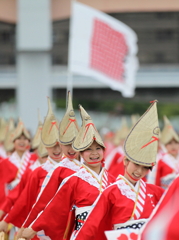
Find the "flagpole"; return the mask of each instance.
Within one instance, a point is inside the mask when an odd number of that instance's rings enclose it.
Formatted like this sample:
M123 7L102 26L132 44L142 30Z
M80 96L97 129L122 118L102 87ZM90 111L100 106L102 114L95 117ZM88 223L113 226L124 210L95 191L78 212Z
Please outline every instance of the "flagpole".
M71 32L72 26L72 16L73 8L73 4L75 1L76 0L71 0L71 13L70 17L71 16L69 20L70 21L69 26L69 38L68 53L68 65L67 80L67 84L66 99L66 107L67 105L68 95L68 91L70 91L72 100L73 98L73 74L69 69L70 56L71 52L71 42L72 30Z

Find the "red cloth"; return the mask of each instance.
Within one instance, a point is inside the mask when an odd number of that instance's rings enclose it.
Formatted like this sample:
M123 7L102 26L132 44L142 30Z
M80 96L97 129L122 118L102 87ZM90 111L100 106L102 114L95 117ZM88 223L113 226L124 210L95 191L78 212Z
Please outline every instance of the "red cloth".
M8 222L6 223L11 223L16 226L20 228L28 215L34 203L42 185L44 179L47 174L47 172L44 168L40 167L39 167L33 171L30 177L28 182L25 187L19 198L7 216L5 217L4 221Z
M178 240L179 238L178 224L179 220L179 206L178 202L179 198L179 176L178 176L169 187L162 198L158 206L152 215L151 219L149 221L146 225L141 235L141 240L146 240L151 239L150 237L151 233L154 233L152 237L152 240Z
M38 159L38 155L36 153L32 152L31 153L31 158L32 164Z
M61 187L60 189L41 215L39 216L31 227L36 231L44 230L47 237L49 235L51 239L55 240L59 240L63 239L64 234L68 220L68 216L70 211L74 205L78 208L84 207L92 205L100 193L101 185L97 184L97 186L92 184L97 181L95 180L91 173L81 168L76 174L71 176ZM106 180L106 186L115 181L115 178L109 174ZM88 175L83 175L83 177L79 174L84 173ZM50 226L49 224L50 221Z
M23 175L20 182L14 189L10 191L8 195L6 197L4 202L1 207L1 211L2 209L5 213L9 213L9 212L14 204L15 204L16 200L18 199L26 185L27 181L28 182L30 175L32 172L33 171L29 168L28 168Z
M131 187L127 190L128 194L125 193L121 190L122 188L119 180L116 183L106 189L101 195L95 207L89 216L81 229L76 236L75 240L83 240L81 239L90 240L106 240L104 233L104 231L109 230L113 230L113 225L116 224L123 223L129 220L132 216L134 210L135 202L131 198L130 191L133 192L133 188ZM148 218L162 195L164 190L157 186L150 184L146 184L146 195L145 202L142 209L143 209L139 218L140 219L144 218Z
M47 185L44 189L38 200L33 207L28 217L23 225L23 227L27 227L36 219L38 214L42 211L43 211L46 206L48 203L54 196L58 189L60 185L63 180L64 179L69 176L76 172L76 171L62 166L58 166L54 171ZM79 167L80 169L80 166Z
M7 159L9 158L2 160L0 162L0 188L1 192L0 197L0 206L4 203L7 193L6 194L5 188L6 188L5 184L9 183L14 180L17 174L18 170L18 168L12 163ZM1 206L0 208L1 210Z
M155 184L164 188L165 189L167 189L171 182L173 181L177 174L179 170L179 159L174 159L170 154L166 154L164 155L163 155L162 159L159 160L157 165L156 176Z
M8 190L8 193L6 189L6 184L7 184L13 181L17 176L18 171L18 167L14 163L9 160L10 158L10 157L5 159L0 162L0 177L1 175L0 182L0 188L2 191L1 190L0 201L0 209L6 211L4 212L8 212L12 206L13 204L14 198L15 200L18 196L18 187L16 190L16 186L13 190ZM25 167L24 173L21 175L23 176L26 171L34 162L37 156L37 155L33 153L29 155L29 161L27 165ZM5 204L6 198L6 196L9 196L9 200L8 198L6 203ZM23 188L19 189L22 190L22 189Z
M119 174L124 175L124 166L123 161L124 153L121 147L121 146L114 148L113 150L108 156L106 159L106 166L110 174L111 174L115 177L117 178Z

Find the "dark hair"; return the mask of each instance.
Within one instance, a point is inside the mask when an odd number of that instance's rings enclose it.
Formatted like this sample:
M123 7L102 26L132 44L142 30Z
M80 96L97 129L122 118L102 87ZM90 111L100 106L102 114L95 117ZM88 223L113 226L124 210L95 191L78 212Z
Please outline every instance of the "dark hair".
M145 167L149 170L152 171L153 167L154 166L147 166L140 164L136 163L134 164L140 165ZM132 160L129 160L126 156L125 160L130 161Z

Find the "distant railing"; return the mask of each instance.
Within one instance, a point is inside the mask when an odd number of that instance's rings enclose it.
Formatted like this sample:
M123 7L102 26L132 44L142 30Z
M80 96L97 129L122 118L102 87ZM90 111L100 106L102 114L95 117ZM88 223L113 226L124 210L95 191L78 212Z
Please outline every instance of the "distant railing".
M179 66L175 65L147 65L145 66L141 66L138 71L136 75L136 87L144 88L147 87L159 87L163 88L168 87L179 87ZM0 88L16 88L17 84L17 74L16 67L8 66L0 66ZM67 66L52 66L51 87L56 88L54 87L59 87L66 88L66 84L68 76ZM74 79L73 84L74 88L90 88L88 87L106 88L107 86L100 82L92 78L78 75L73 76Z

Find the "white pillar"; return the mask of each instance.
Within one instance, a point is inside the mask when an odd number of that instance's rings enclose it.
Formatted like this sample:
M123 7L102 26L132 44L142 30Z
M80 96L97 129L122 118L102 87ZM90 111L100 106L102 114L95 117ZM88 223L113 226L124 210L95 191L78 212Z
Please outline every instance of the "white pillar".
M33 135L38 123L37 110L40 109L41 117L42 115L43 119L47 112L47 96L51 97L50 81L51 73L51 61L52 35L51 9L51 0L18 0L18 13L17 36L17 75L18 81L17 96L18 112L19 116L25 124L27 128L31 130Z

